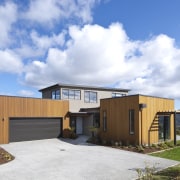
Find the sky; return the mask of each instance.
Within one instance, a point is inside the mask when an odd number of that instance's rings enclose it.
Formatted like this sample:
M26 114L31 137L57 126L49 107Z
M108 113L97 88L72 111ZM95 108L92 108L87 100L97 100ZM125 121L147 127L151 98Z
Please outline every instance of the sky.
M140 94L156 96L175 99L175 108L180 110L180 13L180 0L174 0L87 0L0 0L0 7L0 94L4 95L38 97L42 97L38 90L45 87L58 83L85 85L90 85L131 89L130 94Z

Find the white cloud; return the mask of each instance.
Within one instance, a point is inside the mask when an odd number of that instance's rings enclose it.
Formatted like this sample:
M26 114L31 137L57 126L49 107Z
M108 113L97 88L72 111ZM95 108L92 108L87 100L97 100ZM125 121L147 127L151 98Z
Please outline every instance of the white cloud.
M16 73L19 74L23 72L23 63L22 63L20 58L12 51L11 50L7 50L1 51L0 49L0 58L1 56L0 65L0 72Z
M1 29L0 34L0 48L4 48L5 47L10 43L10 39L9 34L11 30L11 27L14 22L16 22L17 18L17 7L14 3L8 2L5 4L0 6L0 31Z
M165 35L160 35L145 41L131 41L128 37L121 24L115 23L106 28L98 25L86 25L81 28L77 26L70 26L68 34L70 38L66 43L66 49L50 48L47 55L45 62L37 60L28 65L25 77L25 82L39 88L59 82L67 83L99 85L103 86L115 84L117 87L124 88L129 88L133 90L132 92L153 95L158 95L166 97L176 97L180 98L180 83L179 79L180 77L179 73L180 61L180 49L176 47L174 39L171 38Z
M28 97L33 97L34 96L34 92L27 90L20 90L18 93L19 95L25 97L23 96Z
M48 26L53 26L54 22L58 22L65 19L71 21L73 23L74 19L78 19L84 23L92 22L92 15L91 13L92 9L96 3L100 1L101 0L42 0L31 0L30 3L29 8L27 12L23 14L23 17L37 23L44 24L48 23Z
M51 36L43 35L45 36L40 36L36 31L32 31L31 34L31 38L34 44L38 49L42 49L45 50L51 47L56 46L63 46L63 45L65 41L65 36L66 32L64 31L61 33L57 35L53 34Z

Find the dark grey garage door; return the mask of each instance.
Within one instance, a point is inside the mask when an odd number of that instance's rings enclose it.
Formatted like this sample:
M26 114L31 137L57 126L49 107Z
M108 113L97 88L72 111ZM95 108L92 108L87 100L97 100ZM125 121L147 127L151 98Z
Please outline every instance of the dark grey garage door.
M10 130L9 128L10 136L9 141L12 142L24 141L33 140L48 139L52 138L56 138L60 136L61 134L62 124L61 126L62 121L61 118L10 118L10 126L9 124Z

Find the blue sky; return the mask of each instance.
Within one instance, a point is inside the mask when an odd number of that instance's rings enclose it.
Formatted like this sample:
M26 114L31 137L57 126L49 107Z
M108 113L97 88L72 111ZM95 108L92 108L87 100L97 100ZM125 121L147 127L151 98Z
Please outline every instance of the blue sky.
M0 94L5 95L25 96L40 97L39 89L59 82L63 83L106 86L132 89L131 94L137 93L172 98L176 99L176 109L180 109L180 75L179 71L180 67L180 13L179 9L180 5L180 0L171 1L167 0L94 0L23 0L0 0L0 25L1 29L0 40L0 79L1 83L0 90Z

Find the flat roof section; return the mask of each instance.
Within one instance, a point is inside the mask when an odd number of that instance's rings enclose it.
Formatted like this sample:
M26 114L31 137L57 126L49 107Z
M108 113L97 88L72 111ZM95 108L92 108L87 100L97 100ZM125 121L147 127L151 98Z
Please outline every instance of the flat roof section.
M97 90L106 91L121 92L129 92L130 90L131 89L116 88L105 87L95 86L90 86L80 85L64 84L59 83L39 90L41 92L45 90L58 87L67 88L81 89L92 90Z

